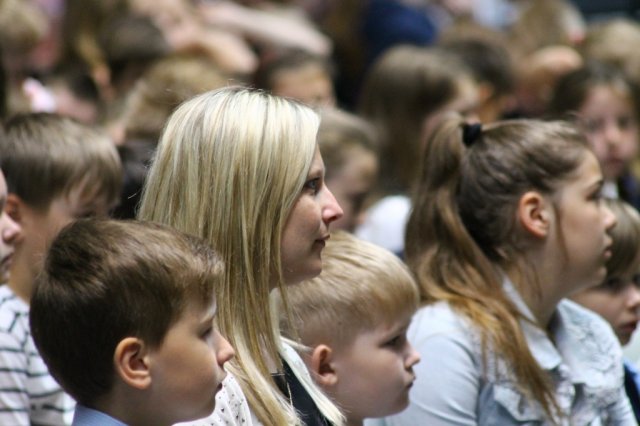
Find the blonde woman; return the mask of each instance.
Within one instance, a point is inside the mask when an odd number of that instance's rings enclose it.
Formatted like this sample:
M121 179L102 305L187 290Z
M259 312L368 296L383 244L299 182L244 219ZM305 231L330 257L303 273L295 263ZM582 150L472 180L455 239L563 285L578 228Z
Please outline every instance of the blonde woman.
M169 224L185 232L205 238L222 256L228 267L228 274L217 295L218 317L221 332L229 339L237 354L216 404L216 412L207 420L199 424L283 425L302 424L311 425L342 424L342 414L313 383L304 365L291 348L283 344L269 302L269 292L278 287L286 295L285 287L318 275L322 269L321 253L329 234L329 224L341 217L342 211L324 182L324 165L315 141L320 119L312 110L297 103L250 89L232 87L209 92L191 99L177 109L167 123L146 183L139 213L139 218Z

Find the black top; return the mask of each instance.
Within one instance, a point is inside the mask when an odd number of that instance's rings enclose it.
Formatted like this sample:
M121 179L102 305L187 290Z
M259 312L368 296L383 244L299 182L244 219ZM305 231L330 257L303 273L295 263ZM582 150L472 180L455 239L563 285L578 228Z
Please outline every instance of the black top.
M289 399L292 404L297 411L306 426L330 426L329 422L320 411L313 400L307 392L286 362L282 360L284 368L284 373L272 375L279 389L285 397Z
M626 392L629 399L637 421L638 421L640 425L640 394L637 386L634 379L634 373L628 369L628 368L625 364L624 369L624 383Z

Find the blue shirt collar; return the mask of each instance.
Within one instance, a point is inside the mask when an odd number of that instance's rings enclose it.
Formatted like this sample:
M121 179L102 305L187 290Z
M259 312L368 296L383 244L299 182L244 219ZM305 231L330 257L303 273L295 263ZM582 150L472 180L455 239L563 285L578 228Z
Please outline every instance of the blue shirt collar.
M102 412L77 404L75 411L72 426L127 426L126 424Z

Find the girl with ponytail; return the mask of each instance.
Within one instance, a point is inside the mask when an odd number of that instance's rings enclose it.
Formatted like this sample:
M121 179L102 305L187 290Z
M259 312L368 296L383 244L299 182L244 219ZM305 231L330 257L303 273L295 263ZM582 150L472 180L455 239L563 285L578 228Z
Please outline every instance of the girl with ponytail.
M598 162L581 133L568 123L531 120L504 121L487 126L465 124L460 116L443 120L426 146L406 234L406 259L419 281L422 307L413 319L407 336L422 356L422 362L415 367L417 379L410 395L410 407L399 415L383 420L388 425L500 425L533 424L565 425L636 424L624 391L621 349L610 327L599 317L563 298L582 289L597 285L606 275L605 262L610 256L611 239L608 233L615 224L615 217L601 200L602 175Z

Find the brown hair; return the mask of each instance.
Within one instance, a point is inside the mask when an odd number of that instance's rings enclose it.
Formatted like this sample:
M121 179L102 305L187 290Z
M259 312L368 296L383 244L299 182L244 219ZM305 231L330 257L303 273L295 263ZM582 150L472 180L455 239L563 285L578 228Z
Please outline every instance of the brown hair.
M388 50L372 67L364 84L360 104L360 111L363 117L371 121L376 128L380 138L380 183L387 192L408 190L416 175L422 142L423 124L426 118L440 109L458 95L458 81L465 76L472 80L471 75L457 58L440 49L411 46L399 46Z
M632 106L635 120L640 120L640 91L636 84L627 78L625 74L613 65L594 61L589 61L582 67L564 75L556 82L548 109L548 115L557 118L564 118L580 110L596 86L605 86L610 87L627 98Z
M63 229L52 244L31 300L30 321L34 340L53 377L80 403L88 405L110 391L115 377L113 362L115 348L122 339L128 336L138 337L152 348L160 346L168 330L190 306L206 308L214 302L214 289L222 280L224 270L222 261L209 245L166 226L141 222L88 219L77 221Z
M227 85L228 79L208 57L198 55L173 55L160 60L146 71L134 87L127 101L124 114L126 135L127 139L136 138L147 138L157 143L164 125L173 110L181 103L198 94Z
M326 169L325 179L330 179L333 174L340 171L355 148L359 148L377 155L377 136L373 127L368 121L354 114L335 108L327 108L320 112L321 120L318 132L318 145L324 161Z
M41 113L18 114L6 121L3 136L0 140L0 167L5 175L9 191L17 195L32 208L47 209L53 199L83 185L86 192L93 196L104 195L107 201L115 202L119 198L122 182L122 168L117 151L112 141L104 134L91 127L76 122L71 119L51 114Z
M524 264L522 255L528 249L515 220L518 200L526 191L532 190L551 196L567 178L572 176L582 162L587 149L584 137L569 123L531 120L516 120L487 126L469 147L463 143L463 121L459 116L443 121L429 142L423 156L420 177L413 196L413 208L406 230L406 256L409 265L417 276L423 304L446 301L480 331L484 357L490 344L498 356L506 360L522 390L540 403L550 417L557 411L552 384L531 353L520 325L522 316L503 290L502 276L496 267L521 269L526 279L531 278L530 265ZM538 286L535 278L515 285Z
M606 199L605 203L615 216L617 221L615 227L609 232L612 239L611 256L607 262L607 279L620 276L633 267L640 251L640 214L633 206L622 200L618 199Z

